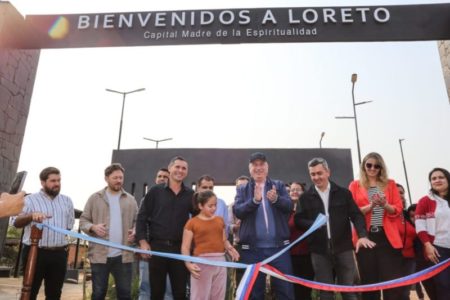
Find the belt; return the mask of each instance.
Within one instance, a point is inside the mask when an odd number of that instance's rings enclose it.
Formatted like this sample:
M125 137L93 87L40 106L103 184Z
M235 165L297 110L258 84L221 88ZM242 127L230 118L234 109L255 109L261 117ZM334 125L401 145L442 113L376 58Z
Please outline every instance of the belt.
M44 250L49 251L65 251L67 250L67 246L62 246L58 247L40 247L38 248Z
M383 231L383 227L381 226L370 226L369 231L369 232L374 233L382 232Z
M290 242L289 240L285 240L283 241L271 241L257 242L254 244L243 244L243 243L238 246L241 249L246 250L258 248L277 248L282 247L289 244Z
M172 246L174 246L181 245L181 241L168 240L162 239L152 239L150 243L155 243L159 245Z

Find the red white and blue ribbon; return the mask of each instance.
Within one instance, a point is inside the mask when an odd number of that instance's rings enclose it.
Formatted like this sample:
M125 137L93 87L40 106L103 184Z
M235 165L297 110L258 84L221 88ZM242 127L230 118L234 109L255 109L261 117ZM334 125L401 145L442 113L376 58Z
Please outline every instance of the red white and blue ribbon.
M297 239L277 253L261 262L249 265L235 262L227 262L213 261L203 258L171 253L152 251L147 251L111 242L79 233L63 229L46 224L35 224L41 229L45 227L49 229L69 236L110 247L116 248L137 253L142 253L174 259L222 267L241 268L245 268L246 270L238 287L236 293L236 299L243 300L249 299L250 294L259 272L296 284L300 284L314 289L327 291L342 292L363 292L387 289L414 284L432 277L450 266L450 259L448 259L421 271L404 277L384 282L372 284L353 286L327 284L308 280L282 273L278 270L270 265L269 263L277 258L326 223L326 217L320 214L317 218L312 226L302 235Z

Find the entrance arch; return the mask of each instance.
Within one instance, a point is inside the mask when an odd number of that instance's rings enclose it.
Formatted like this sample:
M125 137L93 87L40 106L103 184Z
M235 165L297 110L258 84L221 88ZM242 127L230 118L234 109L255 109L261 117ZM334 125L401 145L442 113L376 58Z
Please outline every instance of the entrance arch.
M4 22L0 25L1 51L2 75L0 84L2 88L0 100L2 105L2 112L8 113L8 117L0 118L0 120L13 119L18 122L11 121L2 123L7 134L0 137L0 141L5 145L1 149L1 157L2 163L0 166L2 177L2 188L6 189L16 170L28 111L28 107L31 97L35 73L37 68L37 64L39 57L39 50L31 50L19 47L18 43L15 47L6 46L5 42L16 43L8 38L16 36L23 36L27 37L28 31L15 24L19 17L15 15L16 20L12 23ZM448 4L433 12L433 20L441 20L444 25L449 25L440 16L448 16ZM21 117L16 119L10 108L6 112L6 107L16 103L21 96L25 104L20 104L16 114ZM416 30L412 30L423 34L427 28L434 32L442 32L442 30L434 30L435 27L429 27L421 25L416 25ZM430 39L448 39L448 33L443 37L430 37ZM299 17L293 11L292 20L294 23ZM308 12L306 18L314 18L314 13ZM420 15L427 17L426 10L420 10ZM6 71L5 65L13 66L11 71ZM19 85L19 88L10 85L11 81ZM61 16L53 16L53 22ZM22 62L26 62L29 64L17 64L17 61ZM38 35L32 36L29 39L34 40ZM11 16L11 10L8 10L8 17ZM106 46L109 44L105 43L98 46ZM448 30L449 26L441 27ZM0 6L8 5L2 2ZM339 25L345 27L343 23ZM44 39L40 40L42 42L48 38ZM47 34L47 28L44 32Z

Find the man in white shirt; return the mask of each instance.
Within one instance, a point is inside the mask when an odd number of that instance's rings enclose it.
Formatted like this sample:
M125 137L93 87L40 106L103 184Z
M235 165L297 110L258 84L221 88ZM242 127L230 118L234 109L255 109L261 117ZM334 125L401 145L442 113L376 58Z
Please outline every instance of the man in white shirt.
M20 228L25 227L24 231L23 242L24 245L22 257L23 264L25 265L27 261L31 242L30 238L31 226L35 223L43 223L64 229L71 230L74 223L74 207L71 199L67 196L60 194L61 184L61 177L60 172L57 168L49 167L41 171L40 176L41 184L42 188L40 192L28 195L25 199L25 204L21 214L16 217L13 223L15 227ZM67 266L67 246L68 242L66 236L44 227L42 234L42 238L39 242L35 273L33 280L30 299L33 300L37 298L42 281L44 280L45 284L45 291L46 299L60 299Z
M365 227L365 221L364 217L355 203L349 190L339 186L329 180L330 170L325 159L321 158L314 158L308 164L309 173L313 184L310 189L301 195L295 217L295 225L302 230L307 230L313 223L320 213L327 216L326 226L318 229L308 237L308 245L310 249L312 262L316 280L320 282L331 284L335 283L334 273L336 275L338 284L345 285L352 285L355 277L356 267L353 251L352 234L350 221L352 220L359 237L356 247L356 252L361 247L372 247L376 244L366 238L367 234ZM326 300L335 299L332 292L320 291L320 300ZM342 293L343 300L357 300L356 293Z

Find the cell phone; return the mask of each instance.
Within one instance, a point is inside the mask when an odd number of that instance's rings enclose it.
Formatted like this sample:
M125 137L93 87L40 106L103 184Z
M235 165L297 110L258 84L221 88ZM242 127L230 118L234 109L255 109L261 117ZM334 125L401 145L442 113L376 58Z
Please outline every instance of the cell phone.
M26 171L22 171L17 173L10 187L9 193L11 194L15 194L21 191L23 187L27 174L27 172Z

